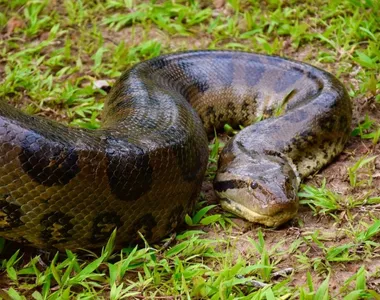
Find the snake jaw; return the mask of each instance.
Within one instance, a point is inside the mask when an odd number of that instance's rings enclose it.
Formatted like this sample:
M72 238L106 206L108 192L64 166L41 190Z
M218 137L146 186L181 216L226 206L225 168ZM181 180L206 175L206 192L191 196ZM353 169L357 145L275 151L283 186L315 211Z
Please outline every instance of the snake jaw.
M241 204L235 201L225 198L220 199L220 203L223 209L230 212L251 222L256 223L262 224L269 227L277 227L285 223L295 217L297 213L298 209L298 205L295 205L293 210L288 207L285 209L279 210L277 214L271 215L261 214L252 210Z
M261 197L256 197L257 193L253 194L251 190L249 194L241 190L234 190L232 189L224 192L217 192L222 208L230 212L251 222L262 224L269 227L277 227L292 219L297 214L298 208L298 199L296 196L291 199L281 199L273 197L273 195L267 195L266 198Z

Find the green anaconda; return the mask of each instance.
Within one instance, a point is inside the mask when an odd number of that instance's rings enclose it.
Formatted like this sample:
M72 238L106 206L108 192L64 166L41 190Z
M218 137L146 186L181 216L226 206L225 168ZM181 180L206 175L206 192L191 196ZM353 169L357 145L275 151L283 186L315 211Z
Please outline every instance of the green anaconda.
M341 83L329 73L306 64L278 57L231 51L196 51L165 55L139 63L124 73L114 85L105 103L102 126L97 131L68 127L50 120L25 114L7 104L3 99L0 103L0 236L36 247L63 249L91 248L104 245L114 228L118 228L117 245L133 243L139 239L138 231L149 241L157 241L176 228L193 208L199 194L208 159L208 134L228 123L233 126L242 125L246 127L229 141L221 153L214 187L224 208L249 220L275 227L296 215L298 205L297 192L301 180L327 164L342 150L350 132L351 106L348 95Z

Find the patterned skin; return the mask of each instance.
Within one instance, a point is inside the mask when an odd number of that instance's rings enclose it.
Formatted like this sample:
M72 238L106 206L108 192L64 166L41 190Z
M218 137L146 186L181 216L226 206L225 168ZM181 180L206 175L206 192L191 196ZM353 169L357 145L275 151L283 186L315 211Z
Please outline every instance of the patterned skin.
M71 249L98 247L104 245L114 228L118 228L117 246L137 243L140 231L149 242L157 241L176 228L193 208L199 194L208 159L207 135L227 123L233 126L242 125L246 127L228 143L222 152L214 185L223 207L249 220L271 226L278 226L293 217L297 211L297 192L300 180L327 164L342 150L350 132L351 106L347 93L339 81L330 74L306 64L277 57L242 52L222 51L193 51L161 56L138 64L123 74L115 84L105 104L102 127L98 130L88 130L68 127L50 120L26 115L2 101L0 105L0 236L40 248Z

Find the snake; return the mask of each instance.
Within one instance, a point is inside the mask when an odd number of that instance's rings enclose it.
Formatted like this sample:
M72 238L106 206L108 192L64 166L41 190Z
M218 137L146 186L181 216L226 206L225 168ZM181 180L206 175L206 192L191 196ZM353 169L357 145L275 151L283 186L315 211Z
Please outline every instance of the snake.
M306 63L280 57L239 51L217 50L200 50L167 54L140 62L128 69L116 80L104 103L100 128L93 130L69 126L49 119L24 113L4 100L0 101L0 236L32 247L63 250L102 247L117 227L116 245L120 246L138 243L142 238L149 243L159 241L182 224L185 216L193 211L199 197L209 159L209 137L228 124L241 130L229 140L221 151L214 181L214 188L222 208L250 221L273 227L277 227L295 217L299 206L297 194L302 180L315 173L334 159L343 149L349 137L352 111L349 95L341 82L329 73Z

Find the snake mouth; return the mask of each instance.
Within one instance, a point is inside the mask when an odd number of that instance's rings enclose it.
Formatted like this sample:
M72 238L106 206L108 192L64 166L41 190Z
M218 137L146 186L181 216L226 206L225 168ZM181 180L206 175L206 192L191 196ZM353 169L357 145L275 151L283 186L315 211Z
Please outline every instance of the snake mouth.
M269 227L277 227L285 223L295 217L298 209L298 205L290 209L287 207L283 209L279 209L276 213L270 215L268 214L262 214L258 212L252 210L238 202L225 198L220 199L220 203L223 209L230 212L251 222L262 224Z

